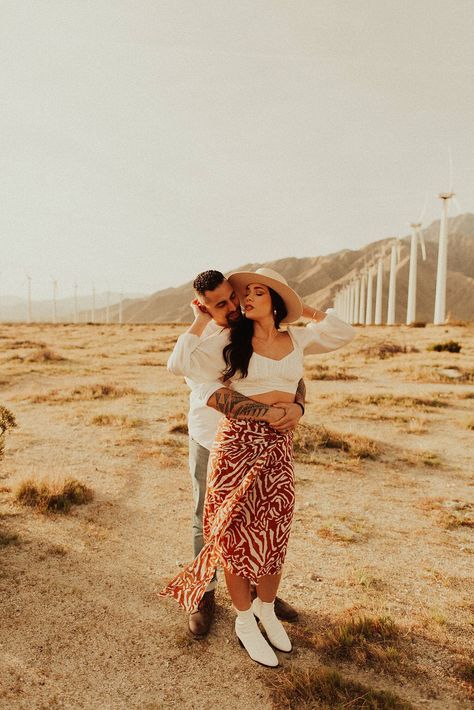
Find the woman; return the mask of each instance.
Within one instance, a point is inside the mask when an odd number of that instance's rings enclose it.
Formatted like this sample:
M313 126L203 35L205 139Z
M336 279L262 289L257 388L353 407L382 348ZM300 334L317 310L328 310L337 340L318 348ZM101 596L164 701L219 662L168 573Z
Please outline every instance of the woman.
M267 666L279 665L272 647L289 653L292 646L283 626L274 613L273 604L280 581L292 522L294 503L294 482L292 458L292 431L278 432L265 422L223 417L210 455L204 521L205 546L193 562L175 577L162 592L161 596L173 596L189 612L197 605L218 563L222 564L231 598L237 613L235 629L238 638L253 660ZM259 269L256 273L238 272L228 278L238 295L246 316L214 343L216 357L221 357L222 346L225 366L222 379L238 392L266 405L295 401L296 386L303 375L303 353L327 352L351 341L354 330L337 318L305 305L281 275L270 269ZM303 316L312 320L308 328L289 327L287 331L279 330L280 323L292 323ZM199 367L200 357L209 357L209 352L201 353L199 343L192 355L195 367ZM260 619L270 644L264 639L255 620ZM257 597L251 604L250 583L256 585ZM219 409L217 393L208 401L209 405Z

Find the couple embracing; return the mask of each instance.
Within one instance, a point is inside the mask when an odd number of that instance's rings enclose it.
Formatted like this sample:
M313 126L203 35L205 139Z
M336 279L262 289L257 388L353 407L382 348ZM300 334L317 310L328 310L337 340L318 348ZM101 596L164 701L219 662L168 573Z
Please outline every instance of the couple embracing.
M179 337L168 364L171 373L184 376L191 390L189 422L191 471L195 508L193 523L194 559L159 594L172 597L189 613L189 630L197 637L205 635L213 618L217 565L223 568L227 586L236 613L235 632L239 641L253 660L265 666L278 666L276 651L291 652L292 644L280 619L295 620L298 612L277 596L291 528L295 498L292 442L294 429L304 412L305 392L303 377L303 355L333 351L352 340L355 330L332 313L326 313L304 304L282 275L263 267L255 272L237 272L226 278L218 271L203 272L193 281L197 299L192 303L195 319L188 331ZM310 320L306 327L288 325L284 331L279 326L294 323L302 318Z

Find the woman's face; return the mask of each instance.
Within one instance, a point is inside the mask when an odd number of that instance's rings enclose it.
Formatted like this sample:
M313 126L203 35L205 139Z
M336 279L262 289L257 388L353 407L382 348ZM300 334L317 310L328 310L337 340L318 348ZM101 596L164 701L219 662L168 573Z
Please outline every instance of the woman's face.
M251 320L259 320L272 315L272 303L269 288L263 284L253 283L248 285L245 292L244 303L245 316Z

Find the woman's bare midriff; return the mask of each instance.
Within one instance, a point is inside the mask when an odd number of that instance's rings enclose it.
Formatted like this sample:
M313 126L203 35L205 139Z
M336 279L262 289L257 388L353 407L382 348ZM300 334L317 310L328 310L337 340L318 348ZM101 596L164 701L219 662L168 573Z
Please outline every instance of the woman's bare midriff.
M295 395L287 392L277 391L270 391L270 392L255 394L257 395L248 395L251 399L268 405L273 405L280 402L284 402L293 403L295 400Z

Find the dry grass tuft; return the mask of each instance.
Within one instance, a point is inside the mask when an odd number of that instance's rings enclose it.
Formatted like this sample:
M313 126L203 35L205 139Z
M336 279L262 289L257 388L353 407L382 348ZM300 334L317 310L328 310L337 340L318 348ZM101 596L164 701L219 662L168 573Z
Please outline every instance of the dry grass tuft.
M42 348L47 347L45 343L39 341L23 340L16 340L6 344L0 349L5 350L26 349L37 348Z
M0 547L5 547L12 544L17 544L19 541L19 535L10 533L8 531L0 529Z
M409 710L414 707L391 692L381 691L354 681L344 678L337 670L324 666L301 668L293 664L276 675L270 682L276 707L292 710L314 710L318 708L325 710L333 709L340 710L348 708L360 710Z
M354 543L366 538L366 536L362 536L350 527L350 526L338 523L335 523L323 526L318 529L317 532L320 537L327 540L344 543Z
M135 395L140 393L134 388L130 387L118 387L112 384L104 383L99 384L87 385L79 386L67 393L56 390L52 390L44 394L30 396L27 399L33 403L64 403L76 401L83 401L110 398L114 399L130 395Z
M93 493L91 489L83 483L74 479L67 479L64 481L39 481L32 479L28 479L20 484L16 492L15 497L20 504L31 507L42 513L54 512L55 513L67 513L73 505L81 505L90 502L93 498Z
M439 468L443 466L443 459L436 453L422 450L417 452L405 452L398 460L411 466L417 466L421 465L432 468Z
M17 427L16 420L14 414L10 410L5 407L0 405L0 460L4 454L5 440L5 435L7 431Z
M132 418L126 415L101 414L93 417L91 421L92 424L98 426L114 426L126 428L136 428L141 426L145 423L143 419L137 418Z
M54 362L63 362L67 360L67 359L49 348L45 347L41 347L33 353L26 357L24 361L38 363L43 362L47 363Z
M414 369L411 377L414 381L425 382L459 384L474 382L474 369L466 369L461 368L456 365L447 365L443 367L437 366L422 366Z
M316 640L316 645L319 652L329 658L354 662L363 666L368 666L380 669L393 670L400 665L403 659L398 647L401 636L400 631L394 622L388 617L381 617L373 618L365 616L357 618L351 618L341 622L323 632Z
M173 415L168 418L168 432L188 435L188 431L187 416L183 413L178 413L180 414Z
M462 347L457 341L451 340L443 342L439 343L433 344L427 347L428 351L441 352L459 353L461 351Z
M154 344L150 345L143 350L144 353L156 353L171 352L176 342L176 337L171 337L169 338L163 338L161 344Z
M465 682L472 686L474 691L474 662L469 660L462 660L457 664L455 668L455 672L456 676Z
M381 341L381 342L369 345L359 351L359 353L363 355L367 358L373 358L386 359L398 354L415 353L420 351L414 347L401 346L400 344L388 341Z
M472 503L461 501L457 499L452 500L448 500L444 498L427 498L420 501L416 506L425 512L437 512L437 521L440 526L447 530L453 530L462 527L474 528L474 506Z
M335 402L336 406L344 408L355 405L370 406L381 406L405 408L416 408L425 411L435 408L446 408L450 404L438 397L414 397L401 395L383 394L372 394L363 396L351 395L345 397Z
M15 428L17 425L15 417L13 413L5 407L0 405L0 435L2 435L8 430Z
M359 436L352 434L345 434L327 429L322 426L313 426L301 424L295 432L294 443L295 460L305 463L314 463L317 459L317 453L318 449L335 449L343 451L353 457L358 458L363 458L376 459L381 452L380 445L375 441L366 437Z
M342 380L349 381L358 379L358 377L349 373L344 369L340 368L329 368L327 365L319 364L306 368L305 373L305 378L312 380L327 380L331 381Z
M408 434L413 434L417 435L424 434L428 432L427 423L426 419L422 418L423 419L418 419L413 417L408 422L407 426L401 428L400 430Z

